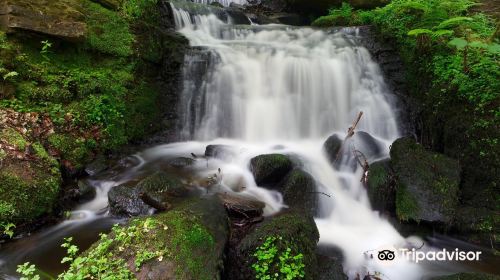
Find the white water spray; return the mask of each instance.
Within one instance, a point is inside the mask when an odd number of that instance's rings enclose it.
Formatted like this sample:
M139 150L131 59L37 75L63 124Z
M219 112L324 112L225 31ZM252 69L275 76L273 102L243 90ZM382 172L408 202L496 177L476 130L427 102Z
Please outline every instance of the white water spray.
M222 137L234 140L216 140L211 143L229 143L243 150L239 159L231 163L241 169L247 168L251 155L276 152L275 148L278 144L283 149L277 152L298 154L304 164L304 169L313 175L322 191L333 195L321 200L321 218L316 220L320 233L320 243L335 245L341 249L345 257L344 268L351 278L377 272L385 279L418 279L424 274L420 266L404 261L396 261L387 266L370 258L364 252L386 246L404 246L407 242L389 223L370 208L365 189L360 182L361 172L337 172L331 167L322 150L323 143L327 136L335 132L343 135L359 111L363 111L364 115L358 128L369 133L385 144L386 156L390 144L400 136L392 101L377 64L372 60L368 51L355 43L352 37L341 31L329 34L323 31L309 28L293 28L279 25L243 27L226 24L213 15L191 15L186 11L173 7L179 32L186 36L196 50L185 57L184 82L184 91L181 97L182 129L183 138L207 141Z

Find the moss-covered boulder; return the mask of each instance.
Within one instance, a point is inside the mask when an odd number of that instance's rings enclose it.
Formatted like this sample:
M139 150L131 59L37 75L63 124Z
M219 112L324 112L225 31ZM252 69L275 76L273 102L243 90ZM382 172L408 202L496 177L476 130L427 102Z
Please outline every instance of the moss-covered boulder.
M298 168L295 168L287 174L283 181L279 184L278 189L283 195L284 201L291 209L295 210L304 211L304 214L314 216L317 205L317 196L315 192L316 186L314 178L308 173Z
M420 145L410 138L402 138L395 141L392 145L390 153L392 166L399 183L396 192L396 212L399 219L407 220L450 223L453 219L458 201L460 177L460 167L458 161L452 159L443 155L427 151Z
M292 168L293 164L289 157L281 154L267 154L263 155L260 155L251 159L250 163L250 167L251 171L254 176L257 185L272 185L277 183L281 181L284 177Z
M395 207L395 195L396 183L389 158L385 160L378 161L369 165L368 182L367 192L372 208L377 211L384 212L394 213Z
M178 177L162 172L157 172L142 180L136 185L127 183L113 188L108 192L108 199L111 213L120 216L135 216L151 214L156 210L165 210L170 208L172 203L180 202L184 198L189 196L190 192Z
M60 188L61 179L61 175L58 162L51 156L48 153L42 144L33 140L29 130L24 134L9 126L7 119L0 119L0 226L10 223L18 224L26 222L30 222L39 217L52 211L56 203Z
M499 280L500 276L482 273L458 273L460 274L456 274L444 276L435 277L430 280Z
M101 239L82 255L73 261L69 270L65 272L65 276L76 276L75 279L94 278L104 279L112 275L114 279L196 279L205 280L220 279L223 266L224 249L229 236L227 215L221 202L214 195L213 197L190 199L185 201L168 212L150 217L133 220L127 225L115 227L110 235L101 235Z
M319 234L314 221L312 217L296 211L290 211L268 218L254 229L235 246L230 253L229 258L228 279L299 279L316 279L317 273L316 245L319 239Z

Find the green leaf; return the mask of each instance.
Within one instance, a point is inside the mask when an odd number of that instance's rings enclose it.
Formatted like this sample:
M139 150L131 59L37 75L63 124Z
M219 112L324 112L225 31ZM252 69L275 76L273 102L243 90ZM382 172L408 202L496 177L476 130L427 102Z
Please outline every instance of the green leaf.
M455 18L451 18L440 23L436 28L437 29L444 29L452 27L454 27L459 24L465 21L472 21L473 19L469 17L453 17Z
M487 48L488 52L489 52L493 54L500 54L500 44L494 43L490 44L489 44Z
M412 29L414 30L410 30L408 33L409 36L416 36L424 34L432 34L433 32L432 30L428 29Z
M470 43L469 42L469 46L474 48L487 49L489 46L489 44L479 41L474 41Z
M455 38L448 42L448 45L452 46L460 50L463 50L467 45L468 47L468 42L463 38Z

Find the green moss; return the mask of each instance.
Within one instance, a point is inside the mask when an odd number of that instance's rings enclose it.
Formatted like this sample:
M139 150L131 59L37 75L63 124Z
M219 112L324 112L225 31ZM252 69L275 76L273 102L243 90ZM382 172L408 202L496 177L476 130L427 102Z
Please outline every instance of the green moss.
M0 150L0 162L4 159L5 159L7 155L6 151L2 148Z
M48 139L49 143L61 153L61 157L71 162L76 168L81 167L82 164L86 162L90 159L92 155L90 151L85 144L86 140L82 138L74 138L73 136L62 134L51 134Z
M7 142L9 144L14 146L19 150L24 151L26 148L28 144L27 140L18 132L15 130L11 128L4 128L0 133L0 139Z
M7 220L0 220L0 222L14 222L31 221L41 215L51 211L59 192L60 178L60 172L56 175L46 173L45 167L7 165L0 172L0 204L8 207L5 209L15 209L13 215L6 217L2 217Z
M418 202L406 188L404 185L400 184L397 188L396 195L396 213L398 218L403 221L414 220L418 222L419 220L419 209Z
M219 254L225 243L217 243L215 239L219 226L223 226L224 235L227 234L227 225L224 226L220 223L226 221L225 211L220 202L197 199L187 201L170 211L151 217L133 220L126 226L115 226L110 235L101 235L101 240L81 256L73 260L69 270L61 276L88 275L97 276L94 267L98 267L108 275L123 275L124 279L133 279L146 268L150 274L159 265L164 265L169 268L168 277L164 275L165 271L160 269L163 277L181 279L197 279L210 280L218 277ZM215 214L217 223L208 225Z
M132 54L132 44L134 41L134 37L129 28L129 22L117 13L109 10L97 4L86 1L87 16L86 21L88 30L87 41L91 49L104 53L119 56L128 56Z

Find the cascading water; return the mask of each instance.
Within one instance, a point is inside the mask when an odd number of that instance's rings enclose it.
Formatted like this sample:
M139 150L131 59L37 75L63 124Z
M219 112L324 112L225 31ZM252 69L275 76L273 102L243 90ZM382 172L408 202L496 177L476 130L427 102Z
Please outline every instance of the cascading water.
M124 159L114 168L90 178L87 182L98 190L96 198L73 211L70 219L58 225L9 245L0 251L0 279L16 279L15 266L28 260L43 265L44 270L56 274L65 268L56 265L59 261L44 257L49 253L57 259L53 252L60 246L63 237L76 236L87 244L95 240L97 232L108 229L116 220L107 215L108 191L115 186L132 181L136 182L161 168L173 157L204 154L207 144L220 144L232 146L236 154L231 158L198 160L191 169L191 177L205 179L218 171L223 175L216 191L233 192L256 198L266 203L264 215L271 215L286 207L280 193L257 186L248 166L252 157L268 153L293 154L316 180L318 191L331 196L320 196L320 205L316 222L320 232L320 244L333 245L341 249L344 256L344 269L351 278L377 273L380 279L418 279L429 275L429 269L413 263L398 259L387 264L368 257L367 251L390 247L408 247L414 239L405 239L378 213L371 210L365 189L360 182L362 171L359 167L355 172L346 164L337 171L331 167L322 149L326 137L336 132L342 138L360 110L364 113L356 130L367 131L384 146L378 158L388 156L388 146L400 135L392 100L379 69L366 49L356 43L356 29L345 29L329 33L309 28L295 28L278 25L256 26L240 26L230 24L233 20L226 15L226 23L213 14L196 15L172 6L178 31L189 39L192 49L185 58L183 90L180 105L180 120L181 136L186 142L158 146ZM223 1L224 6L244 1ZM437 275L449 269L438 268ZM355 147L363 147L364 142L357 142ZM200 0L195 2L206 3L211 1Z
M396 116L379 68L365 48L358 46L345 29L331 34L309 28L293 28L285 26L233 26L226 24L213 15L191 15L184 10L173 7L176 22L180 33L186 36L197 50L185 58L184 91L181 97L182 134L186 139L211 140L221 137L236 139L229 143L247 149L242 155L248 165L249 154L270 153L276 144L286 148L281 153L293 153L300 156L305 165L305 169L313 175L322 191L334 195L330 198L323 198L320 213L321 218L316 220L321 235L320 243L338 246L346 257L344 267L350 277L378 272L391 279L418 279L423 273L419 266L406 262L395 262L389 268L366 258L364 252L384 246L402 245L407 242L389 223L371 210L364 188L360 182L361 172L336 172L330 165L322 151L322 145L327 136L335 132L340 134L348 128L359 111L365 112L357 129L368 132L386 145L385 156L391 142L400 136Z
M230 6L231 3L233 3L241 5L245 4L248 2L245 0L192 0L192 2L203 4L210 4L215 2L218 3L222 4L224 6Z

